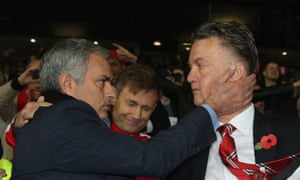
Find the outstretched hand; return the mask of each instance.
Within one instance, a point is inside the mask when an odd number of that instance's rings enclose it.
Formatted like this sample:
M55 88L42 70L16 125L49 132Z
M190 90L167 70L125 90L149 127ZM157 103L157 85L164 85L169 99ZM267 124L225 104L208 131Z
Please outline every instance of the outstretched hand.
M28 102L21 111L17 114L16 119L14 125L14 127L22 127L28 123L33 117L35 113L38 109L40 107L47 107L52 105L51 103L47 102L44 101L44 96L40 96L36 102Z
M32 75L34 71L39 70L36 68L28 68L23 72L22 72L18 78L18 82L22 85L26 85L30 83L37 82L40 80L38 79L34 79Z
M215 111L216 112L218 117L235 112L240 110L252 101L253 92L256 82L256 78L255 74L252 74L234 81L228 81L233 74L234 74L235 68L234 70L229 68L218 82L216 83L215 84L209 97L206 99L205 104L209 104Z
M137 56L135 55L131 52L122 46L116 43L112 43L114 47L115 46L117 48L116 51L118 55L118 57L121 61L122 60L129 62L134 63L137 61Z

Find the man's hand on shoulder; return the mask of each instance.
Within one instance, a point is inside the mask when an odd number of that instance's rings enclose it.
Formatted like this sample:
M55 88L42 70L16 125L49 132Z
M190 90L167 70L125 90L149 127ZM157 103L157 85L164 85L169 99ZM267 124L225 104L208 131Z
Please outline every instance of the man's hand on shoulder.
M36 102L28 102L21 111L17 114L15 119L13 123L13 126L16 127L22 127L28 123L33 117L35 113L38 109L40 107L47 107L52 105L51 103L47 102L44 101L44 97L42 96L40 96Z

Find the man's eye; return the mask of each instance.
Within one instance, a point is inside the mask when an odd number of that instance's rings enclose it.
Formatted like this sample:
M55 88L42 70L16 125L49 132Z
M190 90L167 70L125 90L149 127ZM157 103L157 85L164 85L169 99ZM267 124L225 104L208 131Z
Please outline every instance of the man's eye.
M100 87L104 87L104 85L107 80L105 79L101 80L100 79L97 83Z
M128 106L132 107L133 106L136 104L132 102L128 102Z
M152 108L150 107L144 107L144 109L143 107L144 111L148 112L152 110Z
M108 83L112 83L112 80L108 78L104 78L106 79L99 80L98 83L100 87L104 87L105 83L108 82Z
M99 83L100 84L104 85L104 84L106 80L100 80Z

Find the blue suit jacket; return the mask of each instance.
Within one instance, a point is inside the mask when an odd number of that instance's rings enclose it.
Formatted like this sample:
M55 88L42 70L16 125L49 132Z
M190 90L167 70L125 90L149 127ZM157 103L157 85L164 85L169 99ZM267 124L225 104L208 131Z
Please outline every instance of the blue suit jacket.
M300 152L300 120L288 118L276 115L276 116L265 114L264 115L257 111L255 112L254 127L254 140L253 149L257 142L260 142L261 137L273 133L277 138L277 145L267 150L255 150L255 159L257 163L270 161L278 159ZM204 180L205 176L209 152L209 147L203 151L191 157L186 160L170 174L165 178L168 180Z
M134 176L145 176L160 177L169 173L186 158L207 148L216 138L208 113L202 108L197 108L190 113L178 123L178 125L159 133L148 141L142 142L134 139L130 137L111 132L104 123L99 118L96 112L87 103L59 94L53 95L56 99L53 105L49 107L41 107L35 114L33 119L29 124L22 128L15 128L16 144L14 158L13 175L13 179L74 179L78 180L83 179L134 179Z

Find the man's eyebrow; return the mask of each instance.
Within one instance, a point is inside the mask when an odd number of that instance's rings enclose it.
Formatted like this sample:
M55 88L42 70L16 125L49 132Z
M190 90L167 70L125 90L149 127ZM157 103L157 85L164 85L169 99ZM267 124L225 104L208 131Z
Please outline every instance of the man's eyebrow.
M107 75L102 75L103 80L102 78L102 80L107 81L112 81L113 79L113 78Z
M100 76L104 79L110 79L112 78L108 75L104 74Z

